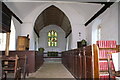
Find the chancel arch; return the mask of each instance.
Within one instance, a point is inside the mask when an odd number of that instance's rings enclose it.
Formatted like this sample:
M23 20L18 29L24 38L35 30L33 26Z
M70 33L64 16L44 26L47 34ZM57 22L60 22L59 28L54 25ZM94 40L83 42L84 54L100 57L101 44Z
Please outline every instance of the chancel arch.
M52 24L55 25L59 26L60 27L65 31L66 35L66 36L69 35L70 31L71 33L71 26L70 22L68 18L64 13L64 11L63 13L60 9L53 5L51 5L51 6L45 9L37 18L34 25L34 29L37 35L39 36L39 34L38 34L40 30L47 26Z
M32 12L24 18L25 23L22 25L26 27L29 26L27 23L31 23L32 25L30 26L34 28L32 29L35 29L35 25L38 18L44 11L52 6L56 7L58 9L65 14L65 15L68 19L70 21L66 22L68 21L63 21L66 23L64 23L65 25L69 23L67 22L70 22L71 30L66 30L68 31L63 30L67 33L65 37L67 37L71 32L71 35L76 35L77 37L75 38L75 36L71 36L74 38L76 39L69 40L71 44L72 43L77 43L78 39L79 40L78 36L79 38L78 33L81 32L82 34L81 39L84 38L85 40L85 34L84 36L85 31L85 27L83 23L84 23L84 16L83 16L80 14L69 5L54 3L50 2L52 3L47 3L43 5L41 5L35 8L34 11L35 12ZM71 47L71 49L74 48L78 47L77 46L77 44L72 44ZM38 30L33 32L36 32L39 37L38 33L40 31L37 29L35 30ZM30 35L32 39L33 36L34 35L31 35L32 34L33 34L35 33L30 33L30 34ZM42 26L43 27L38 26L38 27L42 29L44 27ZM32 40L30 41L33 42ZM77 27L77 31L76 29Z

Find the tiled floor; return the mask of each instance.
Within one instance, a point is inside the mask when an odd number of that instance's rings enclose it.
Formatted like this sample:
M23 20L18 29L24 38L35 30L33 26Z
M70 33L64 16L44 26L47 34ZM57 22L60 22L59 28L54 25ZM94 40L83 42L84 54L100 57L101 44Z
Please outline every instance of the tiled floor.
M61 80L72 80L70 79L75 80L74 78L68 70L60 63L51 63L45 62L47 63L44 63L40 69L36 72L29 75L29 78L55 78L53 79L57 78L55 79L57 80L61 78L63 79Z

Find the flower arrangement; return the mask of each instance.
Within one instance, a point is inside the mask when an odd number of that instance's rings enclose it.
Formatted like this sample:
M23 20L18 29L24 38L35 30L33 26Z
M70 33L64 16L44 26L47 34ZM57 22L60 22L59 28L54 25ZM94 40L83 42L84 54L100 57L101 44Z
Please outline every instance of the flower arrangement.
M43 52L44 52L45 49L43 48L38 48L38 51Z

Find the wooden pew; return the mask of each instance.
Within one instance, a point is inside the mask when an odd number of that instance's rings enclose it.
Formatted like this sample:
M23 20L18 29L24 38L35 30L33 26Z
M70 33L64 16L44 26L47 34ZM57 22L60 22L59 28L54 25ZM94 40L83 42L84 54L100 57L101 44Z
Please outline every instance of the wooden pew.
M62 62L64 66L68 69L75 78L81 79L85 79L100 80L105 78L100 78L100 68L99 59L100 61L99 56L100 58L99 54L99 51L102 50L107 50L111 51L111 50L119 52L120 50L120 45L116 45L118 46L115 48L99 48L98 45L95 44L81 48L71 50L67 51L64 51L62 54ZM112 77L108 77L104 80L107 80L111 78ZM109 69L109 75L111 75L110 70L110 66ZM117 73L116 76L119 76L117 75L119 72L119 71L115 73ZM108 58L104 59L107 60L107 59ZM75 68L72 68L73 67Z
M94 64L93 69L93 78L99 80L99 65L98 61L100 60L98 58L99 54L98 56L99 51L98 46L95 44L94 43L92 47L92 51L93 55L92 53L93 57L93 62L94 60L93 64L94 62L93 66Z
M89 46L88 46L81 48L71 50L67 51L64 51L62 54L62 62L64 66L68 69L75 78L80 79L90 79L92 80L94 78L99 78L99 74L98 70L99 72L98 65L98 55L97 46L95 45L91 45ZM96 59L97 61L97 62L95 61Z
M17 55L15 56L11 56L13 57L8 56L10 57L6 56L8 57L4 56L3 56L0 58L2 63L2 69L4 73L3 72L3 76L5 72L5 77L6 78L2 77L3 80L6 79L7 80L8 78L12 78L16 80L20 80L21 78L24 79L25 79L27 74L28 74L27 65L28 60L27 62L27 56L26 55L21 57L18 57ZM12 76L9 76L9 72L10 74L11 72L8 71L14 71L12 73L14 73L14 76L10 75ZM8 61L8 65L3 64L5 63L3 62ZM21 62L22 60L22 64L21 66ZM8 76L10 77L7 77Z
M22 60L22 56L23 57L26 55L28 62L27 63L29 64L26 64L30 67L27 68L29 73L32 73L38 70L43 63L43 54L38 52L39 51L9 51L9 55L11 56L15 56L17 54L19 56L21 60L20 59L20 64L23 65L24 64L24 60ZM4 56L5 55L5 51L2 51L2 55Z
M14 74L13 78L11 75L11 78L16 79L20 79L21 77L21 67L19 65L19 57L16 55L15 57L11 57L5 56L0 57L2 65L2 70L4 75L5 72L6 76L10 75L8 74L11 73L11 70ZM6 77L4 78L8 79L8 77ZM7 65L6 63L7 60Z

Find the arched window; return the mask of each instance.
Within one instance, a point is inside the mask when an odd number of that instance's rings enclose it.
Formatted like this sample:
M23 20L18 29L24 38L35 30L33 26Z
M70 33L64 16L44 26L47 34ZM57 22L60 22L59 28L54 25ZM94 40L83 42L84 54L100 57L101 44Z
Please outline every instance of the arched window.
M101 40L101 26L99 24L98 28L97 33L98 40Z
M0 51L1 51L5 50L6 42L6 33L0 33Z
M48 46L51 47L55 47L59 44L57 42L58 38L57 40L58 36L58 35L56 31L54 30L50 30L48 33Z

